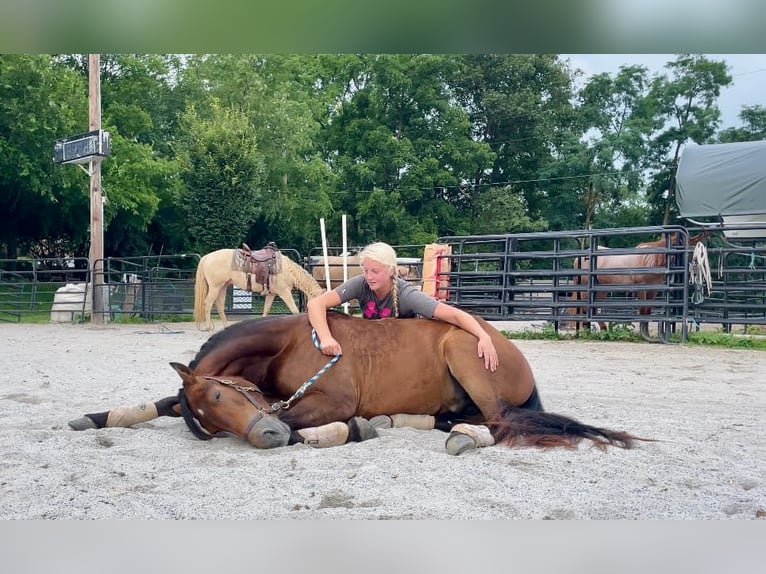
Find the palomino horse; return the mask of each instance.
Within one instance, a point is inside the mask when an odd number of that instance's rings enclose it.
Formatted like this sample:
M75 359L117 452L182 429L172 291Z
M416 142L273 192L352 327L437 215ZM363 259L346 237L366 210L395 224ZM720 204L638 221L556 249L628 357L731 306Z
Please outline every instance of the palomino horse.
M626 287L625 292L635 292L638 301L646 301L654 298L658 290L650 287L665 284L666 274L667 252L661 250L677 244L680 233L676 232L654 241L638 243L636 250L648 250L644 252L609 254L610 248L598 246L593 268L593 285ZM575 258L572 269L590 269L590 256ZM710 234L707 230L689 239L689 246L693 247ZM648 321L641 320L641 334L648 340L658 341L648 335ZM576 275L572 281L577 285L588 284L588 275ZM639 315L643 317L651 314L651 306L640 306ZM594 295L595 301L603 301L607 295L607 291L597 291ZM581 293L579 290L574 293L573 298L580 301ZM599 324L602 330L606 329L605 323L601 320ZM579 308L569 310L578 314L582 312Z
M307 271L274 248L269 246L260 251L252 252L248 250L222 249L208 253L200 259L196 272L195 289L194 319L199 327L204 320L206 330L211 331L213 327L211 312L214 303L224 327L229 324L224 311L226 289L230 283L243 290L255 292L265 295L263 310L263 317L267 316L276 295L282 299L294 315L300 312L293 299L292 290L296 288L311 298L323 292L323 288L315 281Z
M202 347L188 367L171 363L184 381L177 397L167 397L142 410L141 418L122 416L125 408L87 415L68 424L76 430L114 426L126 426L158 416L178 416L181 411L193 434L204 439L226 432L243 438L257 448L271 448L299 442L331 446L304 431L341 424L359 417L367 418L400 413L431 414L429 428L452 429L446 445L450 455L490 444L573 447L584 438L601 448L611 445L630 449L640 438L624 432L590 426L561 415L544 412L529 363L518 348L484 320L476 318L491 336L500 358L496 372L488 371L477 354L475 336L446 322L427 319L367 320L329 311L328 323L344 350L343 356L327 357L318 350L306 315L276 316L237 323L213 335ZM347 442L350 433L347 428L339 443Z

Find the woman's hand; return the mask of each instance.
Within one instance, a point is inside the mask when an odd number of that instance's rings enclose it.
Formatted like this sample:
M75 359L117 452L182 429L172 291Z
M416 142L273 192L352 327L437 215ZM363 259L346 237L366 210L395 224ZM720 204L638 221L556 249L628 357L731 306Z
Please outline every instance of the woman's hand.
M342 355L342 350L340 345L337 340L330 336L326 338L320 342L320 348L321 352L325 355Z
M499 359L498 354L489 334L483 328L474 317L462 310L442 302L439 302L434 311L433 318L451 323L467 331L477 337L478 341L478 357L484 359L485 368L494 373L499 365Z
M478 356L484 359L485 368L486 368L492 372L495 372L499 363L497 351L493 344L489 335L485 333L482 337L479 338L478 345Z

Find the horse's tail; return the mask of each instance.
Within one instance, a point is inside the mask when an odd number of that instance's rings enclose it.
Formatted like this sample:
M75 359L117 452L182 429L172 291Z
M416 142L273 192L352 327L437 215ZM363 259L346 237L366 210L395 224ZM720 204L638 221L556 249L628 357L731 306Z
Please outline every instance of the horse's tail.
M498 419L487 423L497 444L501 443L511 446L562 447L575 448L581 440L588 439L599 449L605 450L607 446L614 446L626 449L634 448L636 441L653 440L638 437L623 431L616 431L584 424L572 418L557 414L506 405L505 404Z
M208 283L203 270L203 261L201 259L197 267L195 279L194 318L198 328L206 321L205 310L205 300L208 294L209 288Z

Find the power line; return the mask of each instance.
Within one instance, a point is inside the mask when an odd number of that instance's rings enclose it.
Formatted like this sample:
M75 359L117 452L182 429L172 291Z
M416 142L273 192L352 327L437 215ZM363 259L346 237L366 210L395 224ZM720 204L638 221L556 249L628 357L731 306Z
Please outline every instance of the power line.
M736 77L746 75L762 72L766 72L766 68L762 68L758 69L745 72L738 73L736 74L732 74L732 77Z
M478 184L454 185L437 185L430 187L424 187L414 188L420 191L430 191L440 189L474 189L477 187L501 187L526 183L547 182L580 179L585 179L598 176L621 175L640 173L640 170L630 170L626 171L617 171L565 176L513 180L501 182L490 182ZM352 193L372 193L377 190L344 189L346 190L332 190L326 192L331 194ZM380 188L380 190L387 192L400 192L403 188L398 187L388 189Z

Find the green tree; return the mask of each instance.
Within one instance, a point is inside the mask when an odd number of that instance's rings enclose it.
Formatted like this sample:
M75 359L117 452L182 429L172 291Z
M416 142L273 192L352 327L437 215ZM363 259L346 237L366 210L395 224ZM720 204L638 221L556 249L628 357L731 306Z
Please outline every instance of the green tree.
M103 164L103 189L107 202L105 208L105 253L113 255L133 256L164 251L166 246L179 251L183 246L179 236L173 232L183 222L181 210L175 207L179 194L178 169L175 163L173 144L183 102L174 92L175 81L181 62L177 56L142 54L102 55L101 62L102 122L112 135L112 154ZM159 210L163 209L164 225L152 227Z
M667 225L675 211L675 174L684 144L690 141L700 144L711 143L720 123L720 112L716 103L722 87L729 86L732 82L725 61L714 61L700 55L681 54L666 66L671 76L657 75L653 82L650 95L658 127L652 137L648 160L653 169L648 190L648 199L654 210L655 222Z
M556 183L559 190L549 216L556 228L573 228L581 225L584 229L616 226L622 210L637 201L642 183L640 172L645 152L645 142L653 127L651 109L647 104L649 82L646 68L639 66L622 66L616 75L602 74L591 77L578 94L579 128L573 129L572 135L558 150L558 161L547 174L561 179ZM576 214L580 221L574 221L570 218Z
M168 235L152 224L165 200L164 215L175 212L177 221L178 211L167 207L177 202L177 170L173 160L172 141L176 128L179 105L173 91L174 81L181 60L173 56L143 55L101 55L100 78L102 128L111 134L112 154L102 162L102 191L106 199L104 209L104 253L108 256L127 256L144 255L152 251L155 245L162 251ZM57 61L80 75L84 84L89 80L88 58L83 55L57 56ZM85 192L84 214L89 212L87 179L82 185ZM162 229L174 229L174 223L171 218ZM82 104L83 113L87 114L88 105L87 98ZM171 243L172 248L180 248L180 241ZM88 231L86 221L82 231Z
M719 143L728 143L750 141L757 141L766 139L766 107L758 105L752 106L743 106L739 116L744 125L741 127L732 127L721 131L718 136Z
M247 240L254 246L274 240L281 248L307 249L319 242L319 218L328 215L332 209L330 195L333 185L333 173L318 151L315 139L321 127L315 115L323 109L325 98L318 95L316 56L285 55L205 55L191 58L181 78L181 89L203 119L210 116L213 101L219 102L222 107L238 111L242 120L251 126L263 164L261 206L247 233Z
M473 137L489 146L493 154L493 161L489 169L475 171L471 180L472 227L477 225L480 213L492 208L484 205L500 196L487 194L489 189L499 187L513 190L520 198L513 203L520 208L526 207L526 215L532 221L546 221L551 209L557 202L556 191L545 179L545 174L551 173L552 164L559 161L556 150L570 140L576 117L572 101L574 97L572 74L565 64L554 54L479 54L458 56L459 68L451 81L456 99L468 113ZM500 203L496 209L504 209Z
M362 59L363 65L350 68L356 75L348 79L349 89L341 92L347 95L339 104L328 125L324 139L325 153L339 179L339 196L335 203L336 209L352 215L355 241L361 243L380 238L395 243L431 242L437 235L453 234L466 229L464 219L471 200L465 196L465 184L490 168L493 156L488 145L472 138L468 115L456 104L449 85L457 73L455 58L450 56L397 54L393 55L370 55ZM397 221L390 220L393 213Z
M264 201L265 162L258 149L254 130L242 113L212 102L210 118L201 118L193 107L183 114L179 144L180 176L184 186L181 201L186 214L186 228L190 249L203 253L241 244L254 220L258 220Z
M79 133L77 126L87 125L87 88L78 74L48 55L0 55L0 206L0 245L4 246L5 256L15 258L20 251L25 253L38 244L38 254L46 256L87 255L88 197L88 183L85 174L75 168L58 166L52 162L54 141Z

